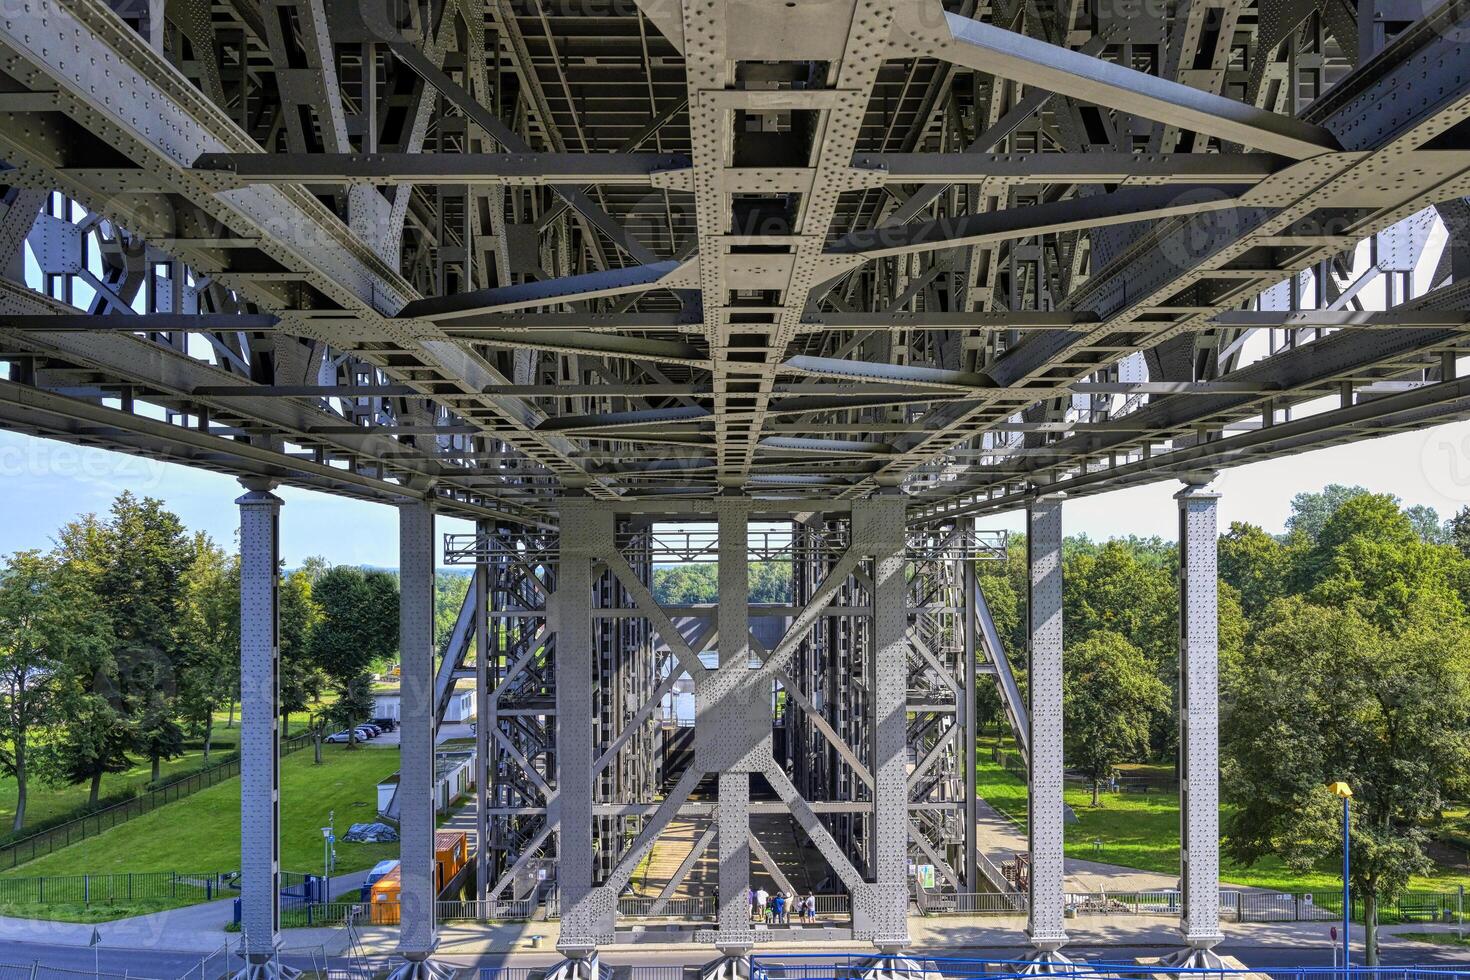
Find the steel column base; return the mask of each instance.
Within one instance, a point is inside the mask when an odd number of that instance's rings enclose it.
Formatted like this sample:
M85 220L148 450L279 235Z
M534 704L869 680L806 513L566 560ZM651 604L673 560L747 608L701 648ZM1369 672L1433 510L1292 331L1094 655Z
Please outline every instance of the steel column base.
M1042 947L1037 949L1027 957L1029 965L1022 969L1022 975L1046 975L1072 972L1076 963L1060 951L1059 947Z
M749 980L751 973L749 950L738 951L733 948L729 950L723 950L720 956L701 967L701 980Z
M1158 961L1160 966L1171 968L1190 969L1224 969L1226 965L1222 958L1211 948L1224 937L1215 937L1197 944L1193 943L1163 957Z
M598 980L600 971L598 954L595 948L584 952L577 950L562 950L565 958L545 973L544 980Z
M246 964L232 975L232 980L295 980L302 975L302 971L282 964L277 955L246 954Z
M927 968L915 959L895 953L885 952L874 958L861 968L860 974L861 980L942 980L942 975Z
M452 980L455 974L454 969L434 963L429 957L429 953L400 953L405 960L389 972L386 980Z

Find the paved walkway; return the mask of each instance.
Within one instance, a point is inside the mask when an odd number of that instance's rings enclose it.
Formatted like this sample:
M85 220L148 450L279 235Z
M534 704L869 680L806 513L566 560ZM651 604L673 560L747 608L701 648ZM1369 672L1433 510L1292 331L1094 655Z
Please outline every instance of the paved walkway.
M240 935L223 931L230 916L229 900L96 925L102 948L188 952L201 956L239 944ZM440 955L455 957L554 951L560 927L558 921L505 924L448 923L441 927ZM922 949L947 948L962 952L965 948L1028 947L1024 917L1015 916L909 918L912 946ZM1176 920L1160 916L1099 916L1068 920L1066 926L1072 946L1176 946L1180 940ZM1330 948L1332 922L1304 923L1223 923L1226 944ZM0 941L24 940L31 943L86 947L90 942L94 925L0 917ZM818 929L770 930L772 942L760 944L764 952L812 952L866 949L866 944L822 938ZM285 929L282 934L283 951L304 953L319 950L332 957L344 953L349 939L344 929ZM1403 950L1445 949L1397 937L1399 933L1454 932L1454 925L1415 924L1379 927L1380 943ZM398 928L369 926L358 931L362 950L372 956L392 956L398 945ZM637 944L619 944L618 949L630 951L692 950L687 931L662 942L648 933ZM1354 949L1361 949L1361 929L1353 928Z
M1179 887L1179 875L1154 872L1100 862L1068 857L1064 859L1065 887L1069 892L1119 892L1173 890ZM997 866L1013 860L1018 853L1025 853L1028 846L1026 838L1015 824L984 800L979 799L977 812L978 840L981 851ZM1223 887L1248 892L1274 892L1274 890L1221 882Z
M95 928L103 948L159 949L205 953L217 950L226 943L233 947L240 939L239 933L226 931L226 927L233 919L233 896L225 899L96 924L60 922L0 916L0 940L21 940L62 945L89 945ZM336 941L339 929L290 929L283 932L283 943L292 949ZM365 870L333 876L331 884L332 892L338 894L361 885L369 872Z
M1085 892L1112 891L1142 891L1174 889L1178 887L1178 876L1066 857L1064 884L1068 891ZM1013 860L1017 854L1026 852L1029 846L1026 837L1015 824L984 800L980 798L977 809L978 842L981 850L996 867Z

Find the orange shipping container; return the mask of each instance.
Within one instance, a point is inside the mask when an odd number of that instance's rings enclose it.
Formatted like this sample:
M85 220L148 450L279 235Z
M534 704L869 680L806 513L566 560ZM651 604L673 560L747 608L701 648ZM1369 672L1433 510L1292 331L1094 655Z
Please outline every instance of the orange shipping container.
M435 859L436 893L442 892L447 883L462 869L467 861L467 838L464 832L440 831L435 834ZM370 894L370 921L376 925L392 925L400 922L401 880L401 866L393 869L373 884Z
M372 923L376 925L391 925L398 924L400 917L400 907L401 885L400 868L395 867L371 887L369 916Z
M467 837L463 831L438 831L435 835L436 869L436 894L441 892L467 862Z

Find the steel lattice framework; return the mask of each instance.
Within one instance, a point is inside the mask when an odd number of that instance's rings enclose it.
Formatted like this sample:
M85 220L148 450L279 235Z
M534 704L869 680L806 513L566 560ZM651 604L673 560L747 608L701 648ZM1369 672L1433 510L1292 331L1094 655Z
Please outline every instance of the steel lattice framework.
M1042 965L1065 959L1062 827L1062 498L1179 477L1181 750L1185 776L1180 963L1218 964L1215 495L1205 485L1219 468L1470 416L1470 378L1458 375L1470 326L1470 0L1427 6L1366 0L731 0L27 0L0 13L0 427L212 469L241 477L245 977L277 979L277 648L278 483L399 506L403 684L401 980L437 980L432 808L435 720L461 678L477 682L477 896L484 916L537 895L561 913L559 980L596 980L596 950L626 918L660 913L705 850L718 855L715 894L676 900L708 912L698 935L723 951L709 976L739 978L756 934L745 895L755 865L786 881L751 817L784 815L827 865L857 937L890 952L906 945L910 857L936 867L949 903L983 889L1021 911ZM1031 773L1027 882L1011 888L977 839L975 692L989 674ZM974 574L975 559L996 555L974 518L1028 507L1028 692L1024 706ZM447 541L446 560L476 565L476 583L437 664L432 605L436 512L476 521L477 534ZM718 604L662 608L649 589L657 562L718 560ZM659 895L624 897L633 872L676 818L694 824L693 848ZM786 562L791 605L751 603L748 560ZM692 738L653 716L686 680L696 705ZM762 642L754 619L783 626Z
M610 499L697 497L736 487L756 496L860 497L886 485L905 490L916 522L1009 508L1041 484L1083 493L1400 430L1466 414L1467 382L1454 372L1467 328L1467 5L1450 1L1414 20L1386 7L1360 32L1356 10L1338 1L946 5L933 0L568 3L528 0L361 6L324 0L222 0L109 7L98 0L40 0L0 22L0 155L9 166L0 231L3 424L26 431L372 499L436 498L452 513L536 525L568 490Z

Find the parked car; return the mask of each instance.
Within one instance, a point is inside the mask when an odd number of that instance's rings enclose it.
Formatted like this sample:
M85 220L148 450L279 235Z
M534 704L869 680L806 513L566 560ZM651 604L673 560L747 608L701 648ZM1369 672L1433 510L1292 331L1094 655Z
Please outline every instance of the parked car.
M387 732L391 732L396 730L398 726L395 719L383 717L371 719L371 723L378 727L383 731Z
M325 737L323 741L326 743L335 744L348 743L351 739L351 732L344 730L332 734Z
M383 730L382 728L374 723L362 723L358 728L366 729L370 731L374 737L382 734Z
M367 727L358 726L354 729L357 735L360 740L368 740L377 737L376 732Z

